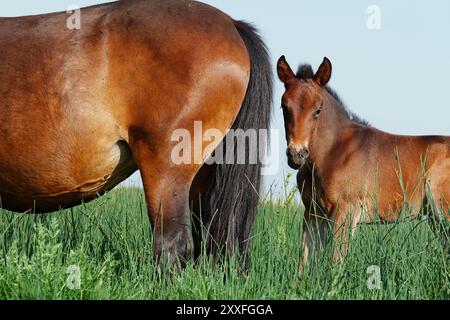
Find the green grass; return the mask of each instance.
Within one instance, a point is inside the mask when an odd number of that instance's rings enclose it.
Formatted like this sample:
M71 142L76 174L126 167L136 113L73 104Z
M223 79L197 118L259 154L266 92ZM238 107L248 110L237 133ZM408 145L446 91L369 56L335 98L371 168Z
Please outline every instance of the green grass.
M330 260L329 250L325 250L308 274L298 278L298 261L300 249L300 224L303 208L287 203L263 202L254 228L250 268L247 275L240 274L235 262L231 261L224 266L213 267L205 255L196 267L191 264L183 271L170 276L160 270L152 261L151 234L141 189L118 189L93 202L68 210L45 215L21 215L4 211L0 212L0 299L450 299L450 274L448 258L424 221L387 225L361 226L351 242L350 251L345 263L333 264ZM366 285L368 277L367 268L372 265L380 266L382 286L380 290L369 290ZM73 290L67 287L68 268L71 264L79 266L81 273L81 288Z

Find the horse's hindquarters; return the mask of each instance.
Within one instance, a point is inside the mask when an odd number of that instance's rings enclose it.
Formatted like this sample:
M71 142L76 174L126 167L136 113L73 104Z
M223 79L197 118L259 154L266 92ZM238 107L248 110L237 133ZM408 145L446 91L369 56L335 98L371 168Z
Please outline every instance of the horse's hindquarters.
M20 210L28 209L38 197L38 211L47 211L75 204L109 188L139 167L141 173L150 217L154 230L155 257L165 250L173 257L189 257L191 249L189 244L190 224L188 201L190 187L195 176L204 162L222 140L235 121L243 103L250 80L250 59L246 44L230 18L218 10L194 1L164 1L137 0L116 2L110 5L82 10L82 28L76 31L49 27L62 22L64 15L58 14L33 18L33 39L9 39L16 47L8 53L8 65L1 63L0 92L17 88L0 103L0 122L8 125L0 130L0 151L0 164L5 170L0 173L0 190L4 190L9 208ZM187 133L189 146L184 151L192 151L191 157L181 164L175 163L171 153L180 141L174 138L180 131ZM243 114L244 128L251 127L261 103L254 103L254 109ZM268 96L271 89L264 77L257 77L260 81L253 86L267 88L264 97ZM248 39L255 51L264 47L254 35ZM262 53L265 70L271 69L268 61ZM32 52L36 58L32 59L30 52L15 56L14 51ZM214 133L214 141L207 138L212 129ZM16 23L12 31L25 28ZM247 184L243 174L239 177ZM243 33L252 35L250 29ZM253 96L259 96L254 89Z

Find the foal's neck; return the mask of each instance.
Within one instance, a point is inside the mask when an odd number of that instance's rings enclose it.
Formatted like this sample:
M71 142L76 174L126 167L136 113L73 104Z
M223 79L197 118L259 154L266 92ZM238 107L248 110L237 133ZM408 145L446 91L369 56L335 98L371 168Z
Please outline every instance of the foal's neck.
M344 131L353 127L353 123L335 98L326 91L324 94L326 107L317 125L310 149L310 164L320 171L325 168L330 159L329 156L333 153L339 151L339 147L340 139Z

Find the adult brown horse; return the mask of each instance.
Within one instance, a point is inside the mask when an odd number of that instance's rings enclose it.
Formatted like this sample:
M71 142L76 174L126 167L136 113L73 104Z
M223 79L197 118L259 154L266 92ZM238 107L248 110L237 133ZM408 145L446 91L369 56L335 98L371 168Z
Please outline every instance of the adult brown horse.
M150 218L154 231L154 256L159 257L163 251L173 258L189 259L193 251L189 197L196 208L201 207L203 220L211 234L212 240L220 249L245 249L258 203L258 197L254 189L260 182L260 163L241 165L202 165L222 140L203 142L203 162L177 165L171 160L171 151L178 141L172 141L171 134L175 129L184 128L194 135L194 121L202 121L203 130L218 129L224 138L230 128L268 129L271 102L272 73L265 45L252 27L244 22L235 21L217 9L194 1L124 0L81 9L81 29L70 30L66 27L69 14L63 13L0 19L0 191L2 207L14 211L43 213L73 206L91 200L109 190L139 169L141 174ZM195 239L200 239L197 229Z
M286 89L282 101L288 146L287 153L289 165L295 169L300 169L298 176L298 184L306 209L303 236L304 251L301 266L307 261L310 251L326 239L327 220L333 221L333 233L335 240L334 260L338 260L347 250L348 230L353 231L358 223L370 223L377 219L390 222L398 219L405 205L409 207L407 211L410 216L417 216L422 209L435 203L436 207L429 210L433 215L430 220L433 227L437 226L435 219L450 219L450 137L440 136L423 136L419 137L394 135L375 129L346 109L336 94L327 85L331 77L332 69L331 63L326 57L315 75L309 65L302 66L295 75L283 56L278 63L278 74ZM428 191L432 199L427 197ZM342 252L338 246L342 245Z

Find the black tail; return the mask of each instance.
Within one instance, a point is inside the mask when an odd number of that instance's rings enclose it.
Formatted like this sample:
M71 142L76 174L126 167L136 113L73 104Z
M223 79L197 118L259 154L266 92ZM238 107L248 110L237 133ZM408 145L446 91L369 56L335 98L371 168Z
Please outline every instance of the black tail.
M234 253L237 249L245 258L248 246L250 234L259 203L259 189L261 181L261 164L259 158L257 164L249 164L248 143L246 143L246 164L219 164L214 166L214 174L211 178L211 183L208 193L204 195L202 203L202 214L209 232L208 248L213 255L221 252ZM245 99L232 129L269 129L272 98L273 76L268 50L254 27L244 22L235 21L235 25L248 50L251 62L251 75ZM257 149L267 147L259 145Z

